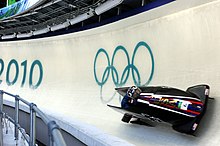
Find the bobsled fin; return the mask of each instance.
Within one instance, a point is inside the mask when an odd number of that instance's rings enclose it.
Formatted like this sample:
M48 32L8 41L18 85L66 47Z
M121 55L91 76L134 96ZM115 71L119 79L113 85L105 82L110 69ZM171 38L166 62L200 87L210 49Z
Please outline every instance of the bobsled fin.
M207 85L198 85L190 87L189 87L186 92L187 92L194 95L198 98L204 103L202 104L206 104L206 103L209 97L209 93L210 87Z
M203 102L203 108L201 113L199 116L198 115L196 119L197 123L199 123L206 111L207 106L209 97L209 93L210 87L207 85L196 85L198 86L193 86L188 88L187 91L188 92L195 95L196 96Z

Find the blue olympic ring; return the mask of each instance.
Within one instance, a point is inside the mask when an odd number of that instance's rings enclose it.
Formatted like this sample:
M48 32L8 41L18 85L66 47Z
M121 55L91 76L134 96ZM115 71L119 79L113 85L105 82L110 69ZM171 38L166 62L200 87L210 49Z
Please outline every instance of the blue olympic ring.
M148 44L142 41L136 45L136 46L134 50L131 63L130 62L130 61L129 55L125 47L121 46L116 47L116 50L115 48L112 58L111 63L110 65L110 60L107 52L102 48L99 49L95 57L94 64L94 76L96 81L98 85L102 87L107 81L109 77L111 71L112 78L114 83L116 87L122 86L126 83L129 77L130 73L130 68L132 71L132 77L135 85L141 86L141 79L140 74L137 68L134 64L135 55L140 47L143 46L147 48L150 54L152 64L151 69L150 75L148 79L142 86L147 85L150 83L153 77L154 71L154 59L152 51ZM127 58L127 62L128 64L125 68L122 74L121 79L119 79L119 76L117 71L115 67L114 66L114 58L118 51L120 51L120 50L124 52ZM100 82L98 79L96 71L96 64L98 56L102 53L106 56L106 57L108 65L105 69L102 77ZM138 79L136 79L135 74L136 73Z

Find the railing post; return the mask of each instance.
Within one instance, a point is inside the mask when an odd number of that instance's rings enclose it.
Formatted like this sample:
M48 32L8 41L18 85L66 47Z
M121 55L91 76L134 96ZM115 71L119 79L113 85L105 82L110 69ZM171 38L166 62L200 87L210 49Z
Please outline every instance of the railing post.
M51 121L47 124L48 130L49 142L49 146L53 146L53 140L54 142L53 138L52 131L56 123L54 122L56 121Z
M64 141L60 132L60 128L56 123L55 121L51 121L46 125L48 126L49 142L49 146L54 146L55 143L55 146L64 146L66 145ZM55 142L54 136L60 140ZM59 143L56 143L57 142Z
M2 125L3 115L3 92L4 91L0 90L0 121L1 127L0 125L1 129L0 130L3 130L2 129ZM0 133L0 145L3 146L3 136L2 131Z
M30 141L29 146L35 146L36 134L36 111L32 108L37 105L33 104L32 102L30 105L30 122L31 120L30 127Z
M3 92L4 91L0 90L0 116L1 120L3 116Z
M61 133L60 127L57 125L55 121L51 121L42 111L38 109L36 105L34 103L30 103L16 95L11 94L3 91L4 90L0 90L0 123L4 117L5 113L3 111L3 94L5 94L11 96L15 98L15 115L14 120L10 117L6 116L14 123L15 127L15 134L14 136L16 141L16 145L18 145L19 129L20 128L19 121L19 103L20 101L26 104L27 105L29 105L30 113L30 137L28 138L26 134L25 136L25 133L21 131L22 134L24 134L25 138L29 144L29 146L35 146L36 144L36 114L38 114L42 119L45 124L47 124L48 128L49 138L49 145L52 146L66 146L66 144ZM3 137L0 131L0 146L2 146L2 139ZM0 129L1 130L3 128L0 128ZM1 126L1 122L0 125Z
M14 135L15 133L14 137L15 135L15 140L18 140L18 136L19 132L18 130L19 118L19 101L18 97L20 96L16 95L15 98L15 131Z

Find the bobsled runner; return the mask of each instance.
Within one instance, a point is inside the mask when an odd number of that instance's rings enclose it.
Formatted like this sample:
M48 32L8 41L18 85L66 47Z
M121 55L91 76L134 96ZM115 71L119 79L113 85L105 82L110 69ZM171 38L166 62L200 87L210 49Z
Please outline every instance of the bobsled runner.
M111 105L107 105L115 110L124 114L122 121L128 123L132 123L151 126L150 125L155 122L163 122L170 123L173 129L179 132L193 135L197 129L200 122L202 118L205 113L209 97L209 93L210 87L207 85L198 85L190 87L185 91L175 88L160 86L153 86L135 87L137 86L127 87L115 88L118 93L124 97L121 103L121 107Z

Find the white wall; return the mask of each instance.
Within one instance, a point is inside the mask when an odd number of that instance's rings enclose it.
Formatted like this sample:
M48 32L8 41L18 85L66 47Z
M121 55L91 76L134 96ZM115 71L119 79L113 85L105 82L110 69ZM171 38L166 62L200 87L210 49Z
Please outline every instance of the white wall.
M143 46L139 47L134 60L134 64L140 74L142 84L148 81L150 85L166 85L185 89L189 86L202 83L206 83L210 85L211 89L211 96L216 98L215 102L219 104L220 70L220 60L219 55L220 41L220 1L215 1L185 10L178 12L170 8L175 8L184 1L180 0L169 5L164 6L160 9L156 9L106 26L82 32L57 37L47 38L36 40L12 42L4 42L0 43L0 57L4 62L5 65L3 73L0 77L3 81L0 86L4 90L17 94L26 99L35 102L38 106L48 112L62 114L63 121L71 122L71 119L77 119L93 125L108 133L119 137L137 145L182 145L189 143L192 145L206 145L211 144L215 145L219 143L219 138L213 134L219 135L220 131L217 129L219 117L216 113L218 109L215 105L214 115L208 124L214 125L206 129L207 132L196 140L192 137L182 135L171 130L167 133L168 127L151 128L147 127L123 124L120 120L122 115L108 108L105 103L119 104L119 96L114 94L114 85L111 71L108 80L102 87L97 84L94 75L94 63L96 55L99 49L102 48L107 52L111 63L114 50L121 45L126 49L131 63L133 52L139 42L149 45L149 47ZM42 63L43 75L42 82L37 89L31 89L28 84L31 64L34 60L38 60ZM118 72L120 80L125 68L128 64L127 58L124 52L120 49L114 57L114 66ZM100 81L107 66L107 62L105 54L100 52L95 65L95 70ZM11 69L7 72L8 64L14 58L18 63L19 68L18 81L13 85L9 87L6 83L6 76L9 71L9 81L14 79L15 67L12 63ZM22 80L24 67L20 64L27 59L27 77L24 86L20 88ZM35 67L33 73L33 84L37 83L39 76L39 68ZM134 83L131 71L124 86L133 85ZM156 16L150 20L147 16L153 13ZM172 10L167 12L166 16L162 13L165 9ZM153 51L151 56L149 50ZM152 74L152 79L148 79ZM192 2L192 6L196 5ZM152 72L152 64L154 68ZM137 73L133 76L137 77Z

